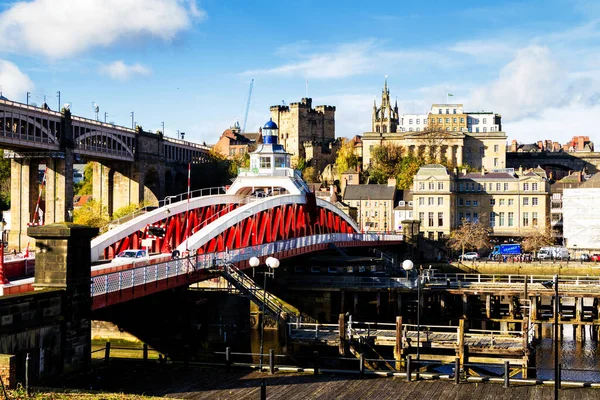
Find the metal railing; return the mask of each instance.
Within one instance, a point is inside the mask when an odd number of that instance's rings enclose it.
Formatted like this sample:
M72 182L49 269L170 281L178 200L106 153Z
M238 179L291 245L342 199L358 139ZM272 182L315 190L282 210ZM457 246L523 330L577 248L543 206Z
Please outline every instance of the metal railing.
M92 277L92 296L118 291L124 289L181 275L187 274L194 271L210 269L215 267L247 260L254 256L259 257L270 256L276 253L322 244L353 241L374 242L389 240L396 241L401 239L402 235L354 234L346 234L336 233L334 234L324 234L286 240L222 252L207 254L200 254L186 258L176 259L165 262L96 276Z

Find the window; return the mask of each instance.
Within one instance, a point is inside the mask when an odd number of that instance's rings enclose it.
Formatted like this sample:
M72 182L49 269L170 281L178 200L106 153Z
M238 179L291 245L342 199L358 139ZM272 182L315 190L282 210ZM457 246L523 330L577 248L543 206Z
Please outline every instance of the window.
M429 186L428 184L429 190L434 190L435 188L435 183L433 182L429 182Z
M419 200L419 205L422 206L426 203L424 203L425 197L420 197Z
M509 187L508 183L504 183L504 191L508 191Z
M494 166L497 167L499 166L499 162L498 158L494 158Z
M483 127L483 132L487 132L487 127Z
M449 109L444 110L446 111L446 114L449 114Z
M500 212L499 215L499 226L504 226L505 213L504 212Z
M459 213L459 219L458 224L461 225L464 219L464 215L463 213Z
M479 206L479 202L477 200L473 200L472 204L473 204L474 207L478 207Z
M479 127L476 127L476 133L479 133Z
M472 222L470 221L472 221L471 217L471 213L466 213L466 221Z
M366 201L365 206L368 207L369 207L369 201Z
M531 202L532 206L537 206L538 204L538 198L536 197L532 197Z
M514 212L509 212L508 215L508 226L510 227L514 226Z
M495 220L496 214L495 212L491 212L490 215L489 226L491 227L495 227Z
M424 212L419 212L419 220L421 223L422 226L424 222Z
M457 123L457 118L453 118L453 123Z
M229 154L230 156L234 156L235 154L235 148L230 148L229 150Z
M471 185L471 191L475 191L475 183L473 182L469 185Z
M432 231L428 232L428 239L430 240L434 240L434 232L430 232Z
M479 149L480 157L484 157L485 153L485 149L484 147L480 147Z
M459 206L463 206L464 204L464 200L463 198L459 198Z
M420 119L416 119L416 124L420 124Z
M529 183L524 183L523 185L523 189L524 191L528 191L529 189Z
M453 127L453 131L457 131L457 127Z
M538 214L537 212L533 212L532 215L532 226L537 226L538 224Z
M478 184L478 191L481 191L482 189L482 184ZM483 188L485 191L485 186Z
M439 232L438 230L438 241L443 240L444 233L443 232Z
M473 220L474 222L478 222L479 218L479 214L477 213L473 213Z
M269 157L260 157L260 168L271 168L271 158Z
M409 119L409 124L412 124L413 122L413 120L411 119Z
M499 201L499 205L502 206L506 205L505 204L505 199L500 199Z
M532 191L537 191L538 189L538 184L536 183L532 183Z
M514 206L514 199L508 199L508 206Z
M501 185L500 183L496 183L496 191L500 191L501 189Z
M432 227L434 226L434 214L433 212L429 212L428 215L429 225L427 226Z
M495 153L499 152L499 145L494 145L494 152L497 152Z
M487 119L485 118L483 118L483 124L486 124L487 123Z
M374 217L378 217L378 211L375 211L374 213Z
M523 200L523 206L528 206L529 204L529 199L528 197L524 197Z
M459 191L462 191L460 192L464 191L464 184L462 183L460 183L459 187Z
M446 123L450 123L450 118L446 118Z
M443 182L438 182L438 190L442 190L444 189L444 185Z
M440 206L444 205L443 204L443 197L438 197L437 205Z
M471 201L470 200L466 200L465 204L466 204L467 207L470 207L471 205Z
M460 119L460 123L464 123L464 118L461 117Z
M523 215L523 226L529 226L529 216L528 212L524 212Z
M275 167L285 168L285 157L280 156L276 156L275 159Z
M468 124L472 124L472 118L469 117L467 120Z
M443 226L443 212L438 212L438 225L439 227Z
M433 206L434 204L434 197L428 197L428 204L429 206Z
M438 109L438 114L442 114L442 109Z
M443 119L442 118L438 118L438 123L441 123L439 124L443 123Z
M457 112L457 110L455 109L453 109L453 114L456 114Z
M423 119L423 124L427 124L428 123L428 119L426 118Z
M490 199L490 206L494 206L495 204L495 199Z

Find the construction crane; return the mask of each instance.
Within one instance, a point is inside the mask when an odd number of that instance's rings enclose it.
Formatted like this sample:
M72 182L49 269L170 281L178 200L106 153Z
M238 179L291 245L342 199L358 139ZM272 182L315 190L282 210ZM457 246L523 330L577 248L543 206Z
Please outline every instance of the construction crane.
M244 119L243 127L242 128L242 133L245 133L246 129L247 122L251 100L252 93L254 81L254 79L252 79L250 83L249 88L246 105Z

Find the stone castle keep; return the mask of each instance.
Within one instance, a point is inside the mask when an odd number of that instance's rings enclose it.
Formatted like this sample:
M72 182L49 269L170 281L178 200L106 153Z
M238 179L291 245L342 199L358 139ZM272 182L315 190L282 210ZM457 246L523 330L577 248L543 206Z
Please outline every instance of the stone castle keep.
M272 120L279 126L279 141L292 156L292 164L297 165L299 158L304 158L308 165L315 167L320 171L328 164L335 162L335 156L340 144L335 138L335 106L320 105L312 108L312 98L302 98L300 103L292 103L288 106L284 105L270 106L270 113Z

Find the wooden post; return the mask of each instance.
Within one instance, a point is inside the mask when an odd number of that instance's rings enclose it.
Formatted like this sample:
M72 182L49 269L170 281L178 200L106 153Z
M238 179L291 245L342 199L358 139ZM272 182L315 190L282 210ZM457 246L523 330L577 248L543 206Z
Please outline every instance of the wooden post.
M532 298L530 302L531 306L531 312L532 322L538 321L539 319L538 313L539 303L539 295L537 295Z
M466 319L467 318L468 310L468 296L467 294L463 294L462 297L462 319Z
M381 302L381 293L378 291L376 294L376 300L377 314L378 318L380 316Z
M454 376L455 384L459 384L460 382L460 365L461 365L459 356L456 358L455 359Z
M110 342L106 342L105 351L105 356L104 361L105 363L109 363L110 358L110 354L111 344Z
M440 300L439 304L440 310L440 317L445 317L446 313L446 297L444 293L440 294Z
M461 365L464 365L466 361L465 358L464 334L465 332L465 322L464 318L459 320L458 335L458 356Z
M490 319L492 314L491 306L492 302L491 299L491 295L486 295L486 318L489 319Z
M522 371L522 376L525 380L528 375L528 371L527 367L529 363L529 318L524 316L522 324L523 345L523 357L524 359Z
M353 313L355 316L358 312L358 292L355 292L353 298Z
M583 298L576 298L575 301L575 314L576 312L575 319L576 323L575 327L576 331L576 341L580 342L583 341L583 329L584 325L581 324L581 323L583 319Z
M406 359L406 377L409 382L412 380L411 376L412 370L411 372L412 367L411 362L412 358L410 354L409 354Z
M143 345L143 360L146 361L148 360L148 346L145 342Z
M230 347L226 347L225 355L226 367L226 371L228 372L230 371L231 361L231 349Z
M275 350L273 349L269 349L269 368L270 374L274 374L275 372Z
M509 388L510 384L510 365L508 360L504 361L504 388Z
M318 351L314 351L313 353L314 359L314 375L318 375L319 373L319 353Z
M394 349L394 358L396 361L396 369L400 369L401 365L402 355L402 349L403 345L402 340L402 316L396 316L396 338Z
M343 313L339 315L339 353L340 357L345 355L346 343L346 332L347 334L345 316Z

